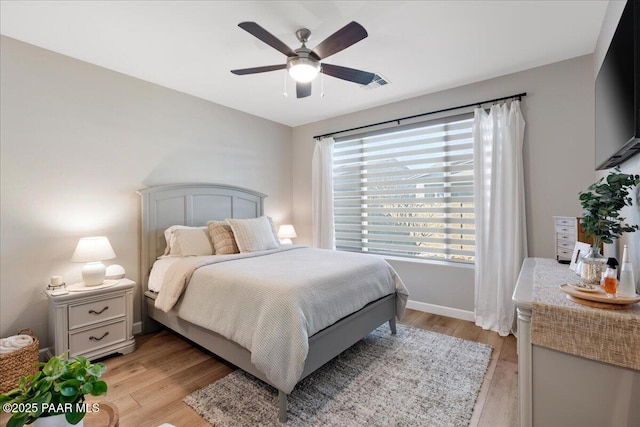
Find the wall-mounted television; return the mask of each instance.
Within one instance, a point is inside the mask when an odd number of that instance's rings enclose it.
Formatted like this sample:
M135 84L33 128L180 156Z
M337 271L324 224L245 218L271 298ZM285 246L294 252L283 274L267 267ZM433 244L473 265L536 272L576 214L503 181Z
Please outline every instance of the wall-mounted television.
M595 157L597 170L607 169L619 165L640 151L640 0L628 0L596 79L595 90L596 115L595 120Z

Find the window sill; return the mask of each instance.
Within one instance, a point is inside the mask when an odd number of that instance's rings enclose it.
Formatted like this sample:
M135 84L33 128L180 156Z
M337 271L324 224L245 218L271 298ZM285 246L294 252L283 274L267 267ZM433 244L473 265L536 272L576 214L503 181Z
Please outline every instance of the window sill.
M394 256L390 255L370 254L387 260L410 263L421 264L436 265L440 266L460 268L469 269L475 269L475 264L470 264L458 262L448 261L444 261L429 259L422 259L403 257Z

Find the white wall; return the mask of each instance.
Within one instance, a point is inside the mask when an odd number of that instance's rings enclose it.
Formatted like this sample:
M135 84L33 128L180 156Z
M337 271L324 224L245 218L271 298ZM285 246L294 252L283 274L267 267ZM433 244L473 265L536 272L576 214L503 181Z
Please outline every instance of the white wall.
M291 128L7 38L1 37L1 82L0 255L0 336L6 336L23 327L31 327L45 346L47 342L46 299L41 292L52 275L62 275L68 284L80 280L80 265L70 263L69 259L80 236L107 235L117 255L111 262L123 265L129 277L139 282L139 200L135 190L154 185L178 182L213 182L241 186L268 194L264 209L277 223L290 222L292 209ZM137 290L135 321L140 321L140 296Z
M601 66L610 44L626 3L625 1L610 1L608 5L604 20L594 53L594 81ZM640 232L627 233L622 236L614 247L605 252L608 256L612 256L616 257L620 260L622 256L623 246L628 244L628 250L634 265L636 284L639 294L640 292ZM640 190L636 187L632 194L633 206L624 208L620 214L627 219L626 223L633 224L640 224ZM640 174L640 154L628 160L620 166L622 172L630 174ZM606 176L611 170L597 172L597 179Z
M581 212L577 194L594 180L594 110L593 59L592 54L577 58L383 106L294 128L293 133L293 197L294 223L299 236L297 243L310 244L312 240L311 217L311 184L310 167L313 150L313 136L334 131L513 94L527 91L528 96L523 99L522 107L526 122L524 154L529 256L554 258L554 233L552 215L578 216ZM469 311L473 310L473 270L427 263L413 264L405 262L391 261L409 288L412 300Z

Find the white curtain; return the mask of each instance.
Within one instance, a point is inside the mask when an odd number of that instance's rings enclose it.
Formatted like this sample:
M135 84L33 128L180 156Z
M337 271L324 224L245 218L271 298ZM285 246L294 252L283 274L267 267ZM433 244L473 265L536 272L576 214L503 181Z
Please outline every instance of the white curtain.
M494 105L488 114L484 109L475 108L473 130L476 240L475 283L475 313L476 325L498 332L503 337L510 333L514 318L514 306L512 302L512 295L522 262L527 255L526 222L522 149L523 145L525 122L520 109L520 101L514 101L509 105Z
M316 141L312 163L312 210L313 232L313 246L318 248L329 249L335 249L334 211L333 204L333 158L334 138L325 138L320 140Z

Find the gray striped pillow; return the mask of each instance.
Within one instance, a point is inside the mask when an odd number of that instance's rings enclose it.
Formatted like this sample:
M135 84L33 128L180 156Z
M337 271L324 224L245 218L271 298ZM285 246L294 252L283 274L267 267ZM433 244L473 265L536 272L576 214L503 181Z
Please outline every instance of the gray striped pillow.
M276 234L272 219L269 217L263 216L258 218L244 219L226 219L227 223L231 226L236 243L241 253L261 251L263 250L276 249L280 247Z

